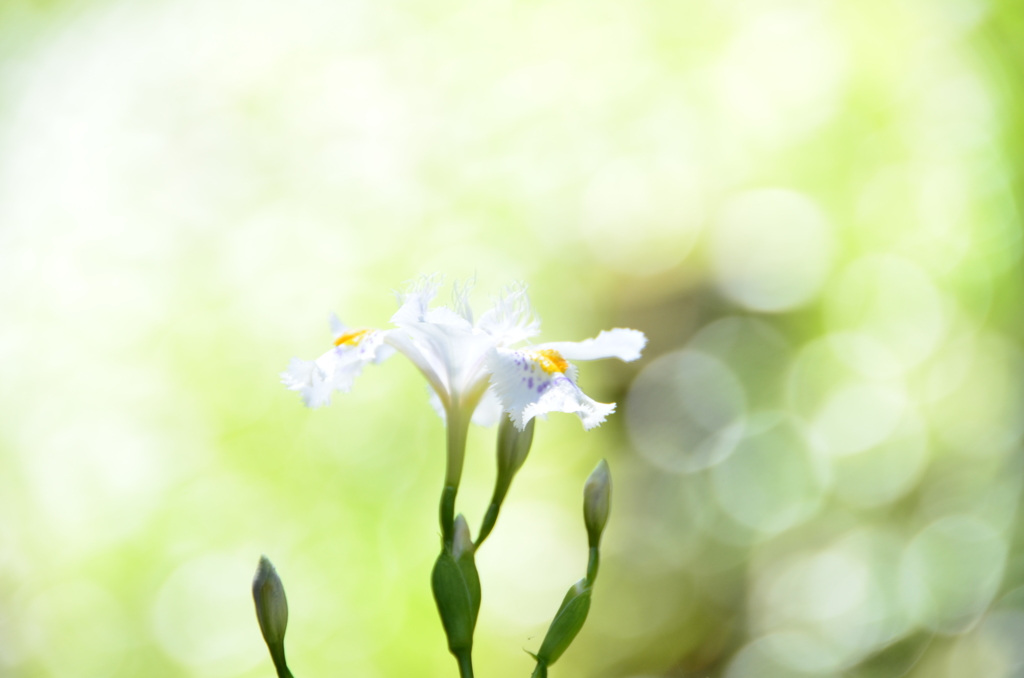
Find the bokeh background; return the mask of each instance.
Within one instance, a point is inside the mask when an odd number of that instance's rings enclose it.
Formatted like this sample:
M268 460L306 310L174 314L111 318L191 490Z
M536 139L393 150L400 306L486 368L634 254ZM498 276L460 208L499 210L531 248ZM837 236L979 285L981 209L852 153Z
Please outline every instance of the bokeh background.
M436 503L443 473L443 432L418 373L400 358L367 369L352 391L321 411L308 411L277 380L291 356L316 357L329 346L328 312L354 325L385 326L395 306L390 292L421 272L477 278L476 309L510 279L527 281L547 340L579 340L616 325L642 329L651 340L640 362L583 364L580 381L595 399L620 403L609 423L586 434L571 415L540 423L535 447L479 560L485 593L475 659L481 678L523 676L565 589L584 573L581 484L600 457L610 460L616 492L591 619L551 675L608 678L1024 677L1024 535L1019 527L1024 389L1020 190L1024 147L1024 6L1013 0L551 0L305 0L1 1L0 18L0 675L16 677L273 676L253 613L248 585L261 552L276 562L290 596L289 658L297 676L454 676L427 583L437 546ZM474 429L459 506L477 525L491 490L494 430Z

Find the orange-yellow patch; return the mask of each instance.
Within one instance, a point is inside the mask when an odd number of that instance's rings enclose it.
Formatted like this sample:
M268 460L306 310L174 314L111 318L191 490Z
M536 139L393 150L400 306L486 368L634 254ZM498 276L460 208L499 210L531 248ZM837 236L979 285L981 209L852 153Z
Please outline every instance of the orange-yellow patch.
M569 365L556 349L540 349L530 352L531 358L547 373L565 373L568 369Z
M335 346L347 345L348 346L356 346L372 331L369 329L360 329L344 333L333 342Z

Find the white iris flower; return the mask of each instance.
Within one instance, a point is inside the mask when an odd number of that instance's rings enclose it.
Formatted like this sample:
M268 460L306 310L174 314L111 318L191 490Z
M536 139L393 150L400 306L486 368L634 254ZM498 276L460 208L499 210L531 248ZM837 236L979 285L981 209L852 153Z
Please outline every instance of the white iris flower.
M616 405L599 403L584 394L577 384L577 368L567 360L591 360L614 357L624 361L637 360L647 340L641 331L617 328L581 342L559 342L513 348L539 333L539 323L532 311L523 285L509 285L489 310L475 320L467 299L472 285L454 286L452 307L429 307L441 283L437 275L422 278L398 296L401 307L391 320L396 329L350 329L332 316L335 347L314 361L293 359L281 379L288 388L300 392L306 405L313 408L329 404L332 391L348 392L366 364L386 359L397 350L410 359L432 386L439 412L447 417L450 435L461 430L462 442L470 419L481 424L494 423L500 411L506 411L520 431L534 417L551 412L577 413L586 430L601 424Z

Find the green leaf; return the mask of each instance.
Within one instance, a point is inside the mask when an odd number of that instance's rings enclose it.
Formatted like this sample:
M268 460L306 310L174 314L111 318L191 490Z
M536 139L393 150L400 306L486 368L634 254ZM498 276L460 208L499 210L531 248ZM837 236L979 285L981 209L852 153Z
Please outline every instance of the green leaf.
M587 580L582 580L574 585L568 592L545 637L540 650L537 654L539 662L547 666L554 664L570 645L584 625L591 603L591 589L585 585Z
M439 615L448 640L449 649L454 655L471 649L475 617L470 590L459 566L447 550L443 550L439 556L432 571L432 588Z
M475 549L468 525L461 512L455 519L452 555L462 574L469 592L473 614L474 628L481 602L481 589L479 577L475 564Z
M474 628L481 604L481 586L479 576L475 564L475 560L471 553L467 555L465 554L456 562L463 577L464 581L469 594L471 606L473 625Z

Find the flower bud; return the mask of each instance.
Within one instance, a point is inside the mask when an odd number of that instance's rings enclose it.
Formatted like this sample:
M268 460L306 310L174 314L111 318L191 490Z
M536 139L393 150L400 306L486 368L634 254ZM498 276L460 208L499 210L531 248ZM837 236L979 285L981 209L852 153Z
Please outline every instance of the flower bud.
M464 556L473 557L474 553L474 547L473 542L468 524L461 512L455 519L454 524L454 533L452 555L456 562L462 560Z
M475 563L475 548L469 527L463 515L459 514L455 519L454 528L454 536L452 556L463 576L470 598L474 627L480 608L482 597L481 586L477 569Z
M540 649L535 656L538 661L538 665L542 665L546 675L546 667L554 664L571 644L585 623L591 603L591 589L585 580L580 580L570 588L563 600L559 609L547 632Z
M535 419L531 419L521 432L508 416L502 416L498 434L497 455L499 477L507 481L510 485L512 479L525 462L532 444L535 427Z
M536 420L532 418L521 432L508 416L503 415L499 427L497 441L497 474L493 496L483 519L476 544L478 548L494 528L500 509L515 476L526 460L532 444Z
M270 560L264 554L259 561L258 568L253 581L252 588L258 622L263 636L268 646L272 648L282 646L288 621L288 607L283 584Z
M595 548L599 545L602 533L607 523L610 507L611 481L610 472L606 461L602 459L586 481L584 489L584 518L591 548Z
M439 615L447 637L450 652L457 657L471 650L475 623L472 598L463 574L459 566L447 550L442 550L435 564L431 577L432 588Z

